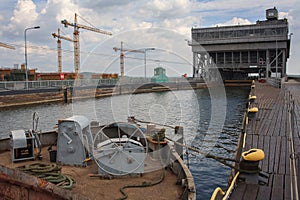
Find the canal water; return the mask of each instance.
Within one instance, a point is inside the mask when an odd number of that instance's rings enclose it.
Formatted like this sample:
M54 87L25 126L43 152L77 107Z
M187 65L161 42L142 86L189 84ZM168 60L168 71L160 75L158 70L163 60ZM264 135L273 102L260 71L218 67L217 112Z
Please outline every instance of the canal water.
M33 112L38 112L39 116L39 128L43 131L52 130L57 123L59 119L63 119L76 114L84 115L91 120L96 120L103 124L118 121L126 121L128 116L134 116L138 119L157 122L162 124L175 125L180 125L184 127L185 144L194 146L207 153L224 157L233 158L235 149L238 141L243 115L249 92L248 88L226 87L224 95L220 92L212 91L208 89L188 90L125 95L103 98L83 100L79 100L69 104L46 104L34 106L0 110L0 138L7 137L11 130L24 129L32 128L32 116ZM183 156L189 160L189 166L195 180L197 193L197 199L209 199L213 191L217 186L226 189L227 181L231 170L216 161L205 158L205 156L190 151Z

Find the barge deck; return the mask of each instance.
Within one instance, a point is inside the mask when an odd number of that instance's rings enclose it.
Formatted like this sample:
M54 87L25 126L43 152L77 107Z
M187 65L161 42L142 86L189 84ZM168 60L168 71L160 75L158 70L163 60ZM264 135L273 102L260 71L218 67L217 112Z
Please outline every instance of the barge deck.
M154 182L161 178L163 172L164 174L164 180L159 184L149 187L129 188L125 190L129 199L153 199L158 194L160 199L179 199L182 194L181 186L177 185L176 186L177 178L170 170L158 170L150 173L146 173L142 176L106 179L99 177L90 177L89 174L97 174L97 165L91 161L86 167L62 166L62 173L71 177L74 182L72 189L67 191L74 194L70 197L65 196L65 199L71 199L75 198L82 199L122 199L122 194L119 189L127 185L138 185L144 182ZM11 155L9 151L3 152L0 155L1 165L5 166L11 169L15 169L21 166L37 163L51 164L47 149L46 147L42 149L42 153L43 161L27 161L12 163L10 159ZM20 186L20 190L18 184L14 184L17 186L12 186L10 190L5 182L0 180L0 188L7 191L6 196L12 196L8 193L17 193L14 199L22 199L22 193L26 193L26 197L29 199L33 198L29 191L24 192L24 186ZM149 158L147 158L147 163L151 166L149 162L153 161ZM39 195L38 197L35 193L34 198L46 197ZM53 195L52 198L60 199Z
M54 164L48 151L52 149L52 145L56 144L57 151L57 155L62 152L58 148L57 144L62 144L61 140L58 140L60 132L56 130L51 132L45 132L39 133L39 139L42 147L41 152L41 157L39 155L34 161L32 157L25 159L21 158L17 162L12 162L15 157L12 153L17 151L11 149L11 138L6 138L0 139L0 199L17 199L103 199L143 199L177 199L196 200L195 186L192 175L176 150L174 145L165 141L159 144L153 142L149 136L145 137L149 144L147 153L140 165L143 165L143 172L137 173L127 173L125 168L124 173L119 176L115 173L109 174L99 173L99 165L95 163L96 157L87 162L87 166L83 165L63 163L58 161ZM115 141L115 134L127 134L126 130L136 126L123 127L122 131L118 127L119 124L112 124L115 126L96 126L92 123L91 131L94 137L100 141L101 137L95 134L104 131L107 135L112 136L111 140L104 141ZM47 181L48 177L42 179L41 175L45 175L52 177L60 174L68 178L69 182L74 184L66 189L64 184L59 183L55 185ZM59 172L54 175L52 171L47 170L50 165L52 169L53 163ZM137 161L129 152L127 157L130 164ZM38 173L36 177L23 172L23 168L26 172L29 168L31 172ZM117 148L109 148L110 152L115 149L120 156L121 143ZM160 148L156 152L154 148ZM133 144L130 151L133 151ZM122 162L119 165L125 166ZM42 169L41 166L48 166ZM138 131L134 131L132 135L133 135ZM120 139L116 141L124 141ZM28 148L28 152L32 151ZM75 143L75 138L72 143ZM46 172L44 174L39 173ZM42 160L37 159L42 158ZM109 168L104 169L109 170Z

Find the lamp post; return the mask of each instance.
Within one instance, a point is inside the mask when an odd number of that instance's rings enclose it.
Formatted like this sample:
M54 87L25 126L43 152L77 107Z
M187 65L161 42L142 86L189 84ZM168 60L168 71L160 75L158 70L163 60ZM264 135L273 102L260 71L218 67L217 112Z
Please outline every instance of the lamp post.
M26 89L28 89L28 78L27 63L27 43L26 36L27 30L35 29L39 29L40 27L41 26L37 26L33 27L30 27L25 29L24 32L25 48L25 67L26 83Z
M275 64L276 70L276 80L278 77L278 48L277 37L276 40L276 55L275 53L276 57L276 66Z
M145 48L144 51L144 76L146 80L146 52L149 50L155 50L155 48Z
M291 42L293 33L290 33L289 36L290 44Z

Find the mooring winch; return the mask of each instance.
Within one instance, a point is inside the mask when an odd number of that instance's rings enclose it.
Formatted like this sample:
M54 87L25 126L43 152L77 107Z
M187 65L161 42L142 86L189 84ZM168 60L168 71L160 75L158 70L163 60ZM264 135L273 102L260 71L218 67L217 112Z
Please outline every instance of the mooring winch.
M96 134L95 139L95 148L93 156L98 166L98 173L102 174L118 176L130 174L140 174L144 173L144 161L147 155L148 143L143 131L136 124L121 122L117 122L105 126Z
M66 119L59 120L58 128L57 151L56 161L60 164L71 165L85 166L87 164L83 161L89 156L89 152L92 152L93 148L92 144L93 144L92 136L90 131L89 120L83 116L76 115Z

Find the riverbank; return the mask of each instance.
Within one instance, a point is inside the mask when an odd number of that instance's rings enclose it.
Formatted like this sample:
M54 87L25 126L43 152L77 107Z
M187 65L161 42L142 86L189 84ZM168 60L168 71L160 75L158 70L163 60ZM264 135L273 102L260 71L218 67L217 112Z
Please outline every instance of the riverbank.
M185 81L186 82L177 82L163 83L155 84L157 83L136 84L110 85L99 87L84 86L80 87L68 87L37 89L22 90L0 91L0 108L7 108L25 106L42 104L51 103L68 103L74 100L82 99L99 98L125 94L134 94L156 92L183 90L198 89L210 87L204 82L190 81L189 82ZM247 80L243 81L233 81L224 81L224 86L245 87L250 86L251 81Z
M133 84L111 86L98 88L94 87L66 87L50 89L42 89L25 91L21 91L11 92L7 94L0 94L0 108L5 108L23 106L34 105L48 103L68 103L74 100L83 99L98 98L107 97L115 95L130 94L146 93L153 92L160 92L174 90L182 90L203 88L207 87L205 83L198 83L194 84L184 83L169 83L165 84L145 84L141 86Z

